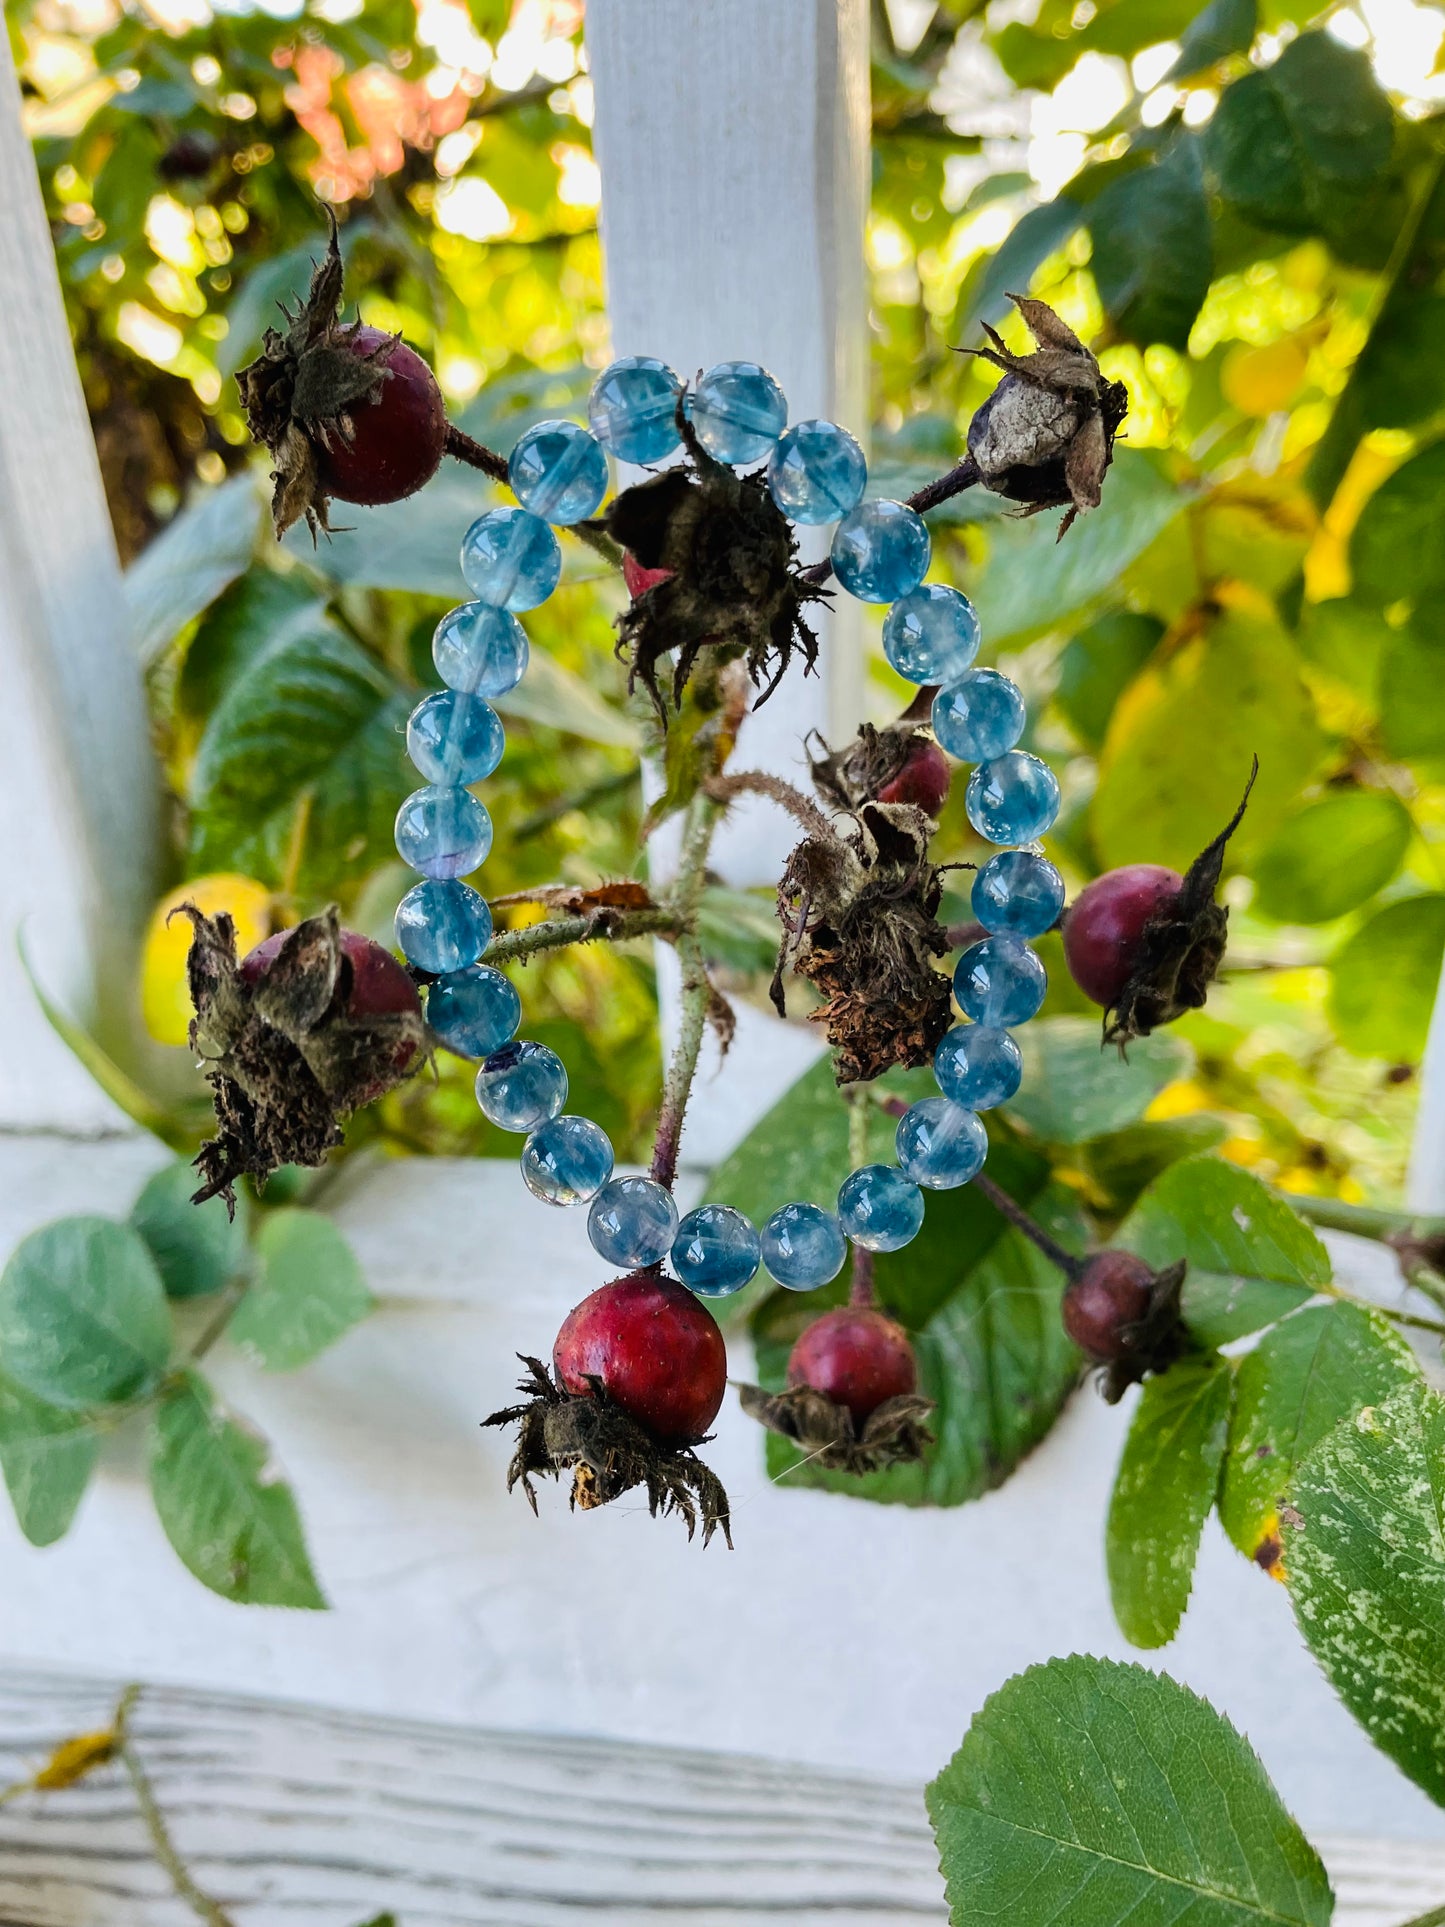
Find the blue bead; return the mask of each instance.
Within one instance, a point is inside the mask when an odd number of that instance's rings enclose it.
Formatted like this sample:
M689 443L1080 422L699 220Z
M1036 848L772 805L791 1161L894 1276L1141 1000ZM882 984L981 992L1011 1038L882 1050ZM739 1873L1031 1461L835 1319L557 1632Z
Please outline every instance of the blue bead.
M886 603L908 595L920 585L929 562L931 545L927 525L907 504L886 500L862 502L839 522L831 547L832 566L843 589L859 599L871 603Z
M603 501L608 482L607 458L594 435L569 420L547 420L533 426L518 439L509 459L508 470L511 487L524 508L554 524L570 525L592 516Z
M479 960L492 936L493 920L486 899L468 884L453 880L425 879L406 892L395 913L395 931L398 944L406 958L416 968L438 976L448 975Z
M701 446L718 462L737 464L758 460L771 452L787 422L787 401L778 383L764 368L752 361L729 361L714 366L700 380L691 398L690 418Z
M971 905L975 918L992 934L1030 938L1039 936L1055 926L1065 901L1065 882L1056 867L1040 854L1017 849L997 853L978 871L971 890Z
M770 1217L763 1228L761 1240L761 1261L777 1284L794 1291L811 1291L831 1281L841 1271L848 1247L838 1216L811 1203L797 1202L784 1206Z
M539 1126L526 1141L521 1158L521 1173L529 1191L545 1202L565 1206L590 1201L611 1176L614 1160L612 1145L600 1127L589 1119L572 1115L560 1115Z
M1022 732L1026 717L1024 698L1014 682L994 669L985 668L968 671L959 681L941 690L932 705L931 720L936 739L949 754L961 760L980 764L1002 756L1014 746Z
M442 618L435 632L432 647L433 662L443 681L453 690L490 699L506 694L519 683L528 665L529 647L526 633L513 615L478 601L457 606Z
M978 1112L1007 1102L1019 1090L1023 1067L1020 1049L1008 1032L995 1026L969 1024L952 1027L938 1045L934 1058L935 1077L944 1095L958 1105Z
M671 1248L678 1228L678 1212L671 1192L650 1177L632 1176L612 1179L595 1195L588 1214L588 1236L593 1247L607 1263L630 1267L651 1265L666 1257Z
M640 465L657 464L679 445L680 438L676 423L676 408L684 386L668 365L654 357L632 356L615 361L595 381L589 399L589 420L596 439L618 459Z
M546 521L525 508L499 507L475 520L464 536L461 551L461 571L474 596L493 608L517 611L531 609L545 602L557 587L562 571L562 557L556 535Z
M429 785L412 793L401 805L395 821L395 846L403 861L427 878L454 879L478 868L491 849L493 834L491 819L483 804L465 789L455 786Z
M530 1132L560 1112L568 1094L568 1076L561 1058L546 1046L530 1041L505 1042L486 1057L475 1078L475 1092L479 1107L490 1122L505 1131Z
M1034 842L1048 830L1057 816L1060 799L1059 782L1047 765L1027 752L1013 750L998 758L979 765L971 774L966 791L966 811L971 825L989 842L1014 845Z
M856 439L838 424L813 419L789 427L777 445L767 467L767 484L777 507L797 524L817 525L838 519L861 502L867 475L866 459Z
M901 676L915 683L944 685L956 681L971 667L980 646L980 624L970 600L955 589L936 584L923 584L893 604L883 627L883 645L888 661Z
M1035 953L1021 940L1009 936L989 937L969 947L960 958L954 973L954 994L963 1012L976 1023L994 1027L1011 1027L1027 1021L1035 1015L1043 1001L1047 984L1046 969Z
M427 1020L449 1049L464 1057L487 1058L513 1037L521 1019L521 1001L514 986L499 970L479 962L435 981L428 991Z
M968 1182L983 1168L988 1148L987 1134L975 1113L940 1096L917 1101L899 1121L896 1137L896 1150L900 1167L916 1184L939 1190L956 1188Z
M413 764L429 783L466 786L489 777L501 761L505 740L500 719L483 699L449 689L428 695L413 711L407 725L407 750Z
M671 1247L672 1266L679 1281L695 1293L708 1297L727 1296L743 1288L756 1273L760 1260L760 1239L757 1230L743 1214L730 1206L710 1203L690 1212L681 1220Z
M856 1169L844 1182L838 1193L838 1213L845 1235L868 1250L885 1252L900 1249L915 1237L923 1222L924 1204L918 1185L895 1166L872 1164Z

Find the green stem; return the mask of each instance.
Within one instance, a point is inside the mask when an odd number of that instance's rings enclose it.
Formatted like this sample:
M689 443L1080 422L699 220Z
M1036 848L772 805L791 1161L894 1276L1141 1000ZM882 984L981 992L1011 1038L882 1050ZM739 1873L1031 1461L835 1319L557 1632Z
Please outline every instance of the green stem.
M193 1363L198 1363L207 1355L224 1333L247 1290L249 1281L243 1277L234 1277L223 1287L215 1314L206 1326L191 1349L190 1358Z
M1412 1213L1404 1209L1359 1205L1336 1199L1303 1194L1285 1193L1286 1200L1297 1213L1315 1225L1358 1235L1389 1243L1400 1237L1415 1238L1445 1235L1445 1216Z
M707 855L721 811L713 800L700 795L688 809L678 870L671 893L671 908L681 931L675 943L682 970L681 1019L678 1037L665 1078L651 1165L652 1176L669 1190L675 1181L682 1129L699 1057L711 993L703 952L695 930L697 907L705 880Z
M980 1173L970 1181L1006 1220L1026 1237L1071 1281L1084 1269L1082 1261L1059 1245L1012 1197L991 1179Z
M542 952L596 939L622 941L651 935L680 936L685 920L676 908L659 906L649 909L574 916L553 919L518 930L500 933L492 939L485 954L485 962L496 965L523 960Z
M1423 1915L1418 1916L1403 1924L1403 1927L1445 1927L1445 1904Z
M114 1723L118 1754L129 1777L155 1857L169 1877L177 1895L207 1927L237 1927L232 1916L197 1886L175 1845L129 1732L129 1719L142 1689L134 1684L124 1691L117 1706Z
M479 470L504 486L511 487L507 459L468 435L454 424L448 423L445 450L447 454L467 465ZM571 532L590 547L615 569L621 569L623 550L600 525L584 522L572 526Z

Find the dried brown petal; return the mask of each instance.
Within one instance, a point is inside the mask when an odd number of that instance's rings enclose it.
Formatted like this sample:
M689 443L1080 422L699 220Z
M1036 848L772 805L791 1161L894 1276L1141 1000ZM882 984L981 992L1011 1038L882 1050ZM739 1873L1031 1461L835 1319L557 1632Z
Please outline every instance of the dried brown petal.
M819 1468L861 1476L892 1466L917 1462L935 1441L926 1424L935 1407L934 1401L913 1393L885 1400L860 1427L849 1409L809 1386L798 1386L773 1395L753 1385L741 1385L738 1394L744 1411L764 1426L793 1442Z

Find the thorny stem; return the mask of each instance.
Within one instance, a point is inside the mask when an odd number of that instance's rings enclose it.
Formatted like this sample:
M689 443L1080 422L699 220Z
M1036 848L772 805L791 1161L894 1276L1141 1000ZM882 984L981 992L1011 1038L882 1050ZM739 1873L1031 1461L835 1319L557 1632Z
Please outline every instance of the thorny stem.
M445 445L446 453L465 464L481 471L502 485L510 487L508 463L505 457L470 436L449 421ZM573 525L572 531L615 569L621 569L622 550L600 527L587 523Z
M767 797L793 816L812 835L831 838L835 833L827 816L808 797L781 778L760 771L746 771L712 778L704 786L708 796L723 804L743 794L755 794Z
M678 868L671 893L671 908L682 932L675 941L682 972L681 1019L676 1045L666 1073L651 1165L652 1177L670 1191L675 1180L683 1122L696 1072L711 994L704 956L695 931L696 908L705 880L707 858L713 833L721 813L717 802L706 796L697 798L688 810Z
M657 934L680 939L685 927L684 915L677 907L656 907L644 910L614 911L558 918L494 936L484 955L486 963L496 965L523 960L542 952L600 938L617 941Z
M156 1858L169 1877L178 1896L207 1927L237 1927L231 1915L197 1886L175 1845L129 1731L129 1720L142 1688L132 1684L122 1695L113 1718L117 1753L129 1777Z
M970 1180L1002 1216L1024 1235L1057 1267L1072 1281L1084 1269L1080 1259L1063 1248L1005 1191L982 1172Z
M981 476L971 457L966 456L955 467L906 498L906 505L922 515L976 484ZM803 580L815 584L826 582L832 573L832 560L824 560L801 572Z
M868 1124L872 1095L867 1085L859 1083L848 1087L845 1093L849 1109L848 1128L848 1145L850 1169L855 1170L868 1162ZM875 1303L873 1253L857 1244L853 1246L849 1303L854 1306L869 1307Z

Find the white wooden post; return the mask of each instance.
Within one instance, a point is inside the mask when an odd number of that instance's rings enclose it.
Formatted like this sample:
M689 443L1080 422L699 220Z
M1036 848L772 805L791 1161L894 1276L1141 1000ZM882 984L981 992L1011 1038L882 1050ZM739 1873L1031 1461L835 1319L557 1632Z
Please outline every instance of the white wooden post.
M1418 1107L1407 1184L1407 1201L1410 1209L1429 1214L1445 1213L1445 967L1442 974L1434 1005L1425 1052L1420 1069Z

